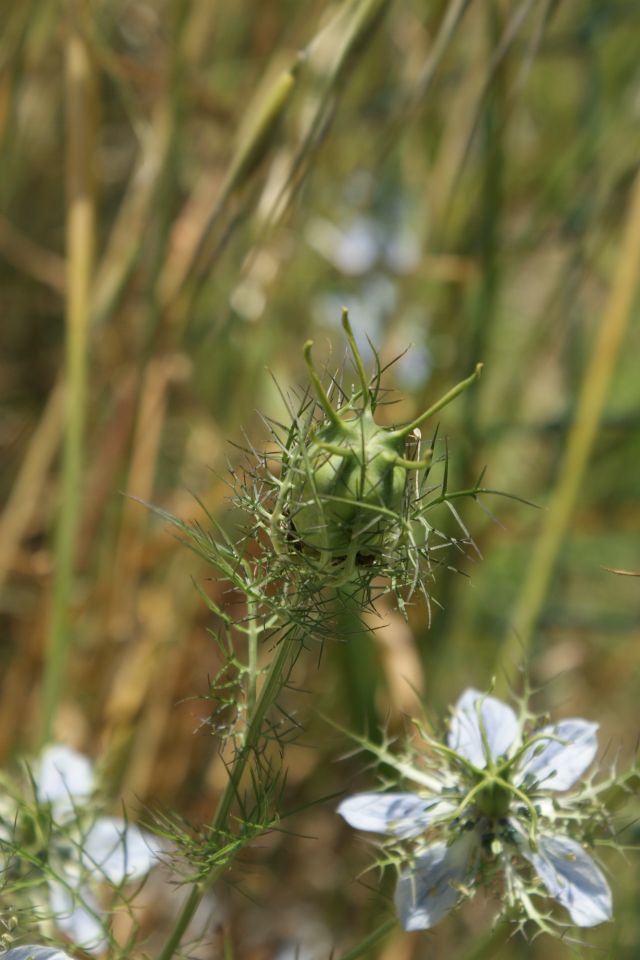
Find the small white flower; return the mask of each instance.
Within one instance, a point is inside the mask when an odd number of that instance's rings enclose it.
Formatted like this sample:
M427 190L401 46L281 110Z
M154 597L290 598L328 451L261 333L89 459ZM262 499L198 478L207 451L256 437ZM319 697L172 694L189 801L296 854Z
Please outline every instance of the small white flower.
M92 767L88 758L61 744L49 746L43 751L35 777L37 795L39 802L50 803L58 815L73 809L74 805L85 801L94 791L94 780Z
M33 775L38 802L50 804L52 820L56 829L52 830L48 854L50 863L59 879L49 879L49 903L55 923L75 944L90 952L101 953L106 945L102 912L97 895L101 884L107 883L113 886L142 879L154 865L159 848L154 836L118 817L96 817L88 811L87 803L94 791L93 767L87 758L65 746L54 745L45 750Z
M348 797L337 810L353 828L388 835L402 864L395 897L397 911L405 930L432 928L476 887L501 878L505 911L513 907L551 933L553 921L536 909L531 898L545 892L567 910L574 925L589 928L612 918L611 890L601 870L579 841L589 809L595 820L603 816L590 785L577 783L596 756L598 725L581 719L571 719L525 733L526 716L519 719L508 704L470 688L463 693L454 708L445 745L429 740L436 758L427 775L405 762L395 764L403 775L429 788L422 793L366 793ZM393 765L393 757L379 749L380 758ZM575 792L564 796L556 795L573 787Z
M68 954L54 947L48 947L37 945L26 945L12 948L7 951L2 953L3 960L73 960Z

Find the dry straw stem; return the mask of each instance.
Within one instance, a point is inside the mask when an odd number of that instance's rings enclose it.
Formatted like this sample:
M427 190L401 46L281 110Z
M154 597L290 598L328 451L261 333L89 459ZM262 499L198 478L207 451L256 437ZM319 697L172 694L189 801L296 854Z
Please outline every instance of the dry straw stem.
M532 637L547 591L559 551L567 529L598 428L608 389L630 315L640 275L640 172L634 182L626 227L614 281L605 308L578 400L575 419L567 438L565 457L560 469L559 479L551 498L549 506L514 613L511 630L500 653L498 674L527 658L531 645Z
M197 231L186 244L182 235L180 247L171 249L163 274L160 296L163 306L169 306L177 299L182 289L197 266L210 240L212 233L234 192L242 187L250 178L270 146L295 87L296 75L295 65L279 74L274 83L258 105L250 104L248 114L252 119L250 127L241 132L230 166L211 209L200 220ZM187 200L187 211L193 207L192 203Z
M178 689L184 661L190 654L188 635L200 598L192 583L203 575L200 558L185 556L181 552L174 556L166 580L176 585L170 595L156 585L140 591L137 613L140 623L135 642L129 645L115 672L105 711L106 725L102 735L106 746L106 766L111 772L111 779L124 796L147 797L159 760L159 753L169 730L175 738L175 705L180 697ZM180 751L183 764L188 766L192 745L188 739ZM172 768L173 781L179 781L180 771Z
M126 492L127 496L149 501L153 499L154 486L163 428L165 423L168 400L168 391L172 378L178 373L179 362L172 356L152 359L146 368L140 390L137 419L133 441ZM132 639L134 632L136 597L139 586L139 575L143 567L143 532L147 517L140 504L132 499L126 499L115 552L110 589L110 608L107 619L109 634L128 640Z
M119 299L143 249L142 240L152 212L162 175L168 161L173 126L171 116L162 101L154 110L149 127L142 130L140 136L140 149L135 168L131 175L105 250L96 271L92 300L92 321L98 325L108 319Z
M275 225L281 221L314 162L324 141L339 98L346 88L349 75L356 67L359 54L371 39L390 5L389 0L355 0L350 4L342 5L309 43L299 58L306 73L308 84L298 114L299 135L296 144L286 151L286 173L267 182L260 205L264 222L253 252L254 256L265 243ZM247 273L253 259L247 258Z
M65 286L65 264L63 258L36 243L13 226L6 217L0 215L0 255L19 270L60 294L64 294Z
M81 506L81 482L83 441L87 400L87 349L93 256L94 224L91 167L93 152L93 121L91 109L92 73L87 48L75 22L79 17L73 7L66 46L67 212L67 282L65 360L65 430L60 498L60 509L55 548L55 579L49 645L45 670L41 735L43 741L49 737L64 678L70 640L69 611L72 591L74 550Z
M39 423L34 432L0 520L0 591L3 586L11 566L13 557L40 502L47 475L59 445L62 430L63 408L63 395L62 386L59 381L53 389Z
M179 329L184 325L192 300L188 297L181 299L188 283L211 271L226 239L225 230L220 230L220 221L233 197L242 195L265 159L274 153L281 140L281 124L291 106L303 71L315 89L303 99L297 115L303 131L288 161L286 175L268 205L264 226L250 252L254 256L263 245L270 230L282 217L318 153L336 98L345 87L349 71L355 68L358 54L372 35L389 5L389 0L353 0L338 8L337 12L292 62L278 73L265 89L260 89L246 110L246 119L239 132L235 150L218 192L209 197L209 171L193 191L176 223L163 271L159 297L162 307L170 312L172 323ZM203 201L194 202L200 198L209 198L209 208L202 214ZM254 259L250 255L246 260L245 275ZM330 55L326 56L326 41L331 41Z

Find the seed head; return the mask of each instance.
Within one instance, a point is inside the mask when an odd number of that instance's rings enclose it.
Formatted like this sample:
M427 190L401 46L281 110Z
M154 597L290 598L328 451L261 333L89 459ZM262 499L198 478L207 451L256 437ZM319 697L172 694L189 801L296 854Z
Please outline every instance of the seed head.
M379 389L379 373L368 379L349 321L347 309L343 309L342 324L357 371L359 387L348 397L343 395L339 406L334 406L315 369L311 358L312 342L308 341L304 348L305 361L321 413L319 420L311 416L297 424L283 459L278 494L269 529L276 553L302 562L327 583L338 587L360 576L368 579L407 559L407 551L418 551L414 521L418 518L419 480L432 464L433 449L420 453L420 425L477 379L482 366L412 422L396 429L379 425L375 418Z

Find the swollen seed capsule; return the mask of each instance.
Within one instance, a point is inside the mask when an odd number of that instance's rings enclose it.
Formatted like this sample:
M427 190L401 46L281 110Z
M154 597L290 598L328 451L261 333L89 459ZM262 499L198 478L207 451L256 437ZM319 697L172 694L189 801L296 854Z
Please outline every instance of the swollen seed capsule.
M401 461L405 443L404 438L391 436L375 423L370 408L364 408L355 418L338 425L331 423L320 429L310 440L305 452L306 469L301 470L292 484L291 499L291 520L297 536L305 549L311 548L333 562L355 551L357 562L382 551L400 536L408 472Z
M319 379L311 359L311 341L305 345L305 356L310 378L325 416L324 421L308 432L297 431L290 447L271 524L271 536L277 553L292 555L292 544L298 556L335 583L346 582L358 567L371 565L402 543L406 535L414 473L429 466L432 450L419 460L419 425L452 399L476 378L480 368L414 421L398 429L380 427L374 420L375 392L371 390L350 326L347 311L343 310L342 324L353 356L360 383L360 390L338 409L334 408Z

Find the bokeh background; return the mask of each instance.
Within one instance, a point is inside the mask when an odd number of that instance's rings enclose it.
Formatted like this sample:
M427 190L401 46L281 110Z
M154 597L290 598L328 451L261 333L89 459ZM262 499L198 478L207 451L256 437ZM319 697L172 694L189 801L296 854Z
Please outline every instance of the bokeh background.
M151 807L177 810L196 827L209 818L226 775L205 694L219 663L210 616L193 582L225 602L211 571L133 498L150 501L188 521L228 510L227 462L237 463L244 434L259 449L268 440L261 414L281 418L283 390L305 381L301 344L312 335L317 357L332 369L344 361L339 309L346 304L366 357L368 336L386 363L403 354L384 376L398 403L385 413L396 422L411 418L483 360L482 380L439 416L454 485L468 488L486 465L485 484L535 502L537 508L494 495L459 507L477 546L438 572L431 622L418 602L405 620L388 604L373 636L351 623L322 652L299 663L294 711L305 732L287 752L288 779L282 812L299 810L244 855L207 907L209 927L202 957L324 958L359 941L389 910L375 873L359 874L373 859L368 843L341 823L330 795L372 787L375 775L323 716L356 731L402 730L405 715L423 710L440 719L465 686L517 683L524 652L540 709L599 720L605 756L632 757L639 732L640 579L610 572L640 570L640 329L635 287L639 267L640 8L627 0L356 0L234 0L96 0L92 2L5 1L0 38L0 456L0 648L1 652L0 755L9 766L21 751L38 751L47 703L61 694L52 733L100 761L110 795L124 798L133 817ZM432 933L394 934L370 955L390 960L468 956L491 922L491 902L478 898ZM616 906L616 923L587 936L608 958L636 958L640 944L638 863L632 855L608 857ZM151 945L179 893L158 876L141 919ZM584 949L543 939L500 946L500 957L567 957ZM43 681L53 649L61 668ZM633 803L623 838L634 843ZM453 517L439 520L453 534Z

